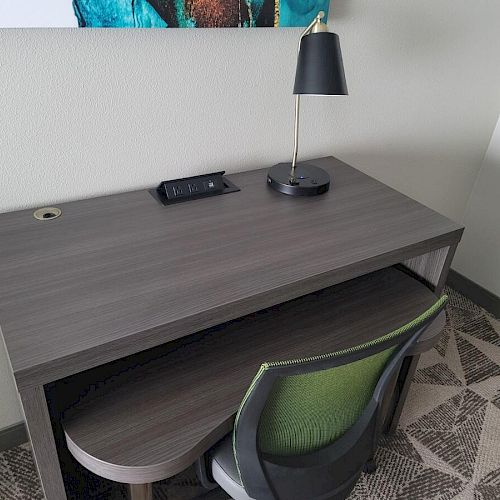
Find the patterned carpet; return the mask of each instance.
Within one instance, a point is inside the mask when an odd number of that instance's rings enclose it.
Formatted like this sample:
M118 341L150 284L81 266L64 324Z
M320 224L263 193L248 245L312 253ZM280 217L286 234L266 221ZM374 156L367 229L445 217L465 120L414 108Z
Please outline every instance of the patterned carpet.
M374 475L363 475L352 495L351 499L411 499L500 500L500 322L482 309L458 293L448 290L450 301L447 307L447 325L437 347L422 355L397 432L382 445L377 456L378 469Z
M377 454L378 469L374 474L362 476L349 500L431 499L448 500L500 500L500 321L458 293L448 290L450 300L447 310L447 327L437 347L422 355L399 427L394 436L385 439ZM43 500L31 455L29 445L26 444L0 454L0 500ZM217 490L206 494L197 483L193 469L180 475L155 485L155 500L224 499L229 498ZM111 490L109 486L92 498L105 500L125 498L124 490L118 487Z

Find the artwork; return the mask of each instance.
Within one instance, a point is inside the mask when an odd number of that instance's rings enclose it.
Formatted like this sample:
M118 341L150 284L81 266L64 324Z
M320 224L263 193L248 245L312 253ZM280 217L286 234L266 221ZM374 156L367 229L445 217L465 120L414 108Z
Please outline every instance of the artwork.
M172 27L187 28L220 27L306 27L321 9L328 15L330 0L44 0L0 0L0 27L70 27L163 28Z

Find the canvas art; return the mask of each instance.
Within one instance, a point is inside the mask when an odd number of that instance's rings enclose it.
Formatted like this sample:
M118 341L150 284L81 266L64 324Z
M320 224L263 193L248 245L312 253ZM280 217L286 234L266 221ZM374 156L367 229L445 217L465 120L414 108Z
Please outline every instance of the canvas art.
M0 0L0 27L69 27L162 28L248 27L306 27L321 9L327 14L330 0Z

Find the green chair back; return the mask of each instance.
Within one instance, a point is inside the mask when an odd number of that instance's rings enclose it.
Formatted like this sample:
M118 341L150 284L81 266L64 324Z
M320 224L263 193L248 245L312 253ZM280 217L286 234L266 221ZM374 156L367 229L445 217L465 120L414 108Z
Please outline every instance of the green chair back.
M348 481L354 485L361 472L363 463L373 454L383 421L380 412L385 394L390 385L391 392L404 357L426 328L442 310L448 298L443 295L435 304L413 321L373 341L344 350L303 359L263 363L246 394L236 417L233 439L235 457L242 483L250 497L259 499L294 497L294 491L298 494L305 481L318 486L320 475L312 473L315 464L330 459L330 465L337 461L337 470L345 466L347 448L359 456L352 467L347 467L340 487L343 492L351 489L341 488ZM280 476L291 484L291 475L300 472L303 480L290 488L285 488L289 493L278 495ZM336 487L325 485L326 490ZM315 498L311 490L310 499ZM325 493L319 491L318 498ZM363 447L368 455L364 457Z

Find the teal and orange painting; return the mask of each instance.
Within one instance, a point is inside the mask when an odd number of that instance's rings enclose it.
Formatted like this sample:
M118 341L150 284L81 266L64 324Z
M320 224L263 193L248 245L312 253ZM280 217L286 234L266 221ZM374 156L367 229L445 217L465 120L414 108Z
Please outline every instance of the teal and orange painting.
M240 27L244 28L255 27L306 27L321 9L328 15L330 0L52 0L48 2L39 0L0 0L4 4L0 12L0 27L58 27L73 26L93 28L102 27L129 28L185 28Z

